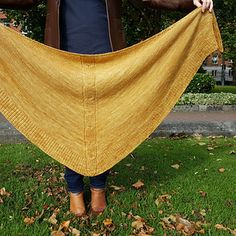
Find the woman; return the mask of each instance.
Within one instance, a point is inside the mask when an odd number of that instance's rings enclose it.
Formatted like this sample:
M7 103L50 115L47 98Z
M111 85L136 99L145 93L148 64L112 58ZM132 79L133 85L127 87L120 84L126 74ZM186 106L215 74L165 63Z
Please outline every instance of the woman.
M46 23L45 38L45 43L51 46L67 51L84 54L93 54L104 53L120 49L124 47L123 36L120 26L120 16L117 8L121 5L121 0L79 0L75 1L67 0L47 0L48 10ZM86 212L83 195L83 175L75 172L67 167L65 167L65 178L70 196L70 211L79 217L84 216ZM90 177L91 203L91 213L95 215L102 213L106 207L106 201L105 194L106 182L109 170L97 176ZM177 10L186 9L193 9L194 6L201 7L203 12L207 9L212 10L213 6L212 0L140 0L136 0L154 8L161 8ZM0 0L0 8L27 8L39 2L38 0Z

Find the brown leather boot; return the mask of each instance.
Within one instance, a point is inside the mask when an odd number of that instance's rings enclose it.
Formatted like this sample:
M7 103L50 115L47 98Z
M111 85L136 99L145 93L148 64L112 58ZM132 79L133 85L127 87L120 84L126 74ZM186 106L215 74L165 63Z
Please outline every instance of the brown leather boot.
M74 193L70 192L69 195L70 193L70 212L74 214L78 217L81 217L86 216L86 212L84 200L84 193L82 192L78 193Z
M106 206L106 200L105 189L102 189L90 188L91 192L91 205L90 214L94 215L95 216L99 215L105 210Z

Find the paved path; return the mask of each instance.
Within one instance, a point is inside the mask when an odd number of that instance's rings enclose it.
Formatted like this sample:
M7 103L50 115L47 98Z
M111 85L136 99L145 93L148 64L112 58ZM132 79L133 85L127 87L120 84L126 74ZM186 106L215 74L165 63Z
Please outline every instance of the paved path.
M213 111L209 112L170 112L166 118L165 117L165 121L211 121L236 121L236 111L225 112L219 111Z
M167 136L180 133L190 134L197 133L204 135L217 135L232 136L236 135L236 111L230 111L227 112L223 111L214 111L208 112L170 112L164 120L151 136Z
M171 111L168 115L164 120L153 133L150 137L157 136L168 136L181 133L188 134L198 133L204 135L217 135L232 136L236 135L236 111L227 111L229 112L222 111L200 112L177 112ZM28 140L21 134L6 120L4 116L0 112L0 143L12 143L25 142Z

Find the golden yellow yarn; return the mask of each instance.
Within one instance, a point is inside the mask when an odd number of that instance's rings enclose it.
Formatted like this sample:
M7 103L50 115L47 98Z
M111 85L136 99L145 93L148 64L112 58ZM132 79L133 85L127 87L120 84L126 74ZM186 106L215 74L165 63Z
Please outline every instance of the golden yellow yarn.
M163 31L133 46L117 51L104 54L90 55L79 54L62 51L45 45L23 36L9 28L0 24L0 110L7 119L28 139L46 153L56 160L83 175L92 176L99 174L110 168L124 158L151 134L169 113L188 85L205 58L216 49L223 50L220 34L214 13L201 13L201 9L197 8L180 20Z

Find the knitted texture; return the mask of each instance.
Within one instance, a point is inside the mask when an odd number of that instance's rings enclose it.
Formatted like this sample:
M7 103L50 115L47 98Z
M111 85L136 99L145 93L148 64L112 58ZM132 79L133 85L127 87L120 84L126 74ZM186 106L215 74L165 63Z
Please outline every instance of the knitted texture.
M83 175L92 176L99 174L112 167L130 153L153 132L168 114L174 106L188 85L205 58L211 53L218 49L222 52L223 48L219 30L214 12L208 12L202 13L200 8L196 8L186 16L163 31L145 40L134 45L118 51L94 55L78 54L55 49L23 36L9 28L0 24L0 111L25 137L54 159Z

